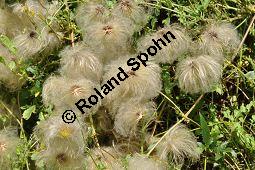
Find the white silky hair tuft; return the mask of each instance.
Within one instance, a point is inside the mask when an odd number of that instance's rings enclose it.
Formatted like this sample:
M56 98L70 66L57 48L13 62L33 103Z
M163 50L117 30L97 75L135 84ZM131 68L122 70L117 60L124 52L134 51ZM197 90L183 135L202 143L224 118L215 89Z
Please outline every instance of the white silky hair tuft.
M87 169L90 170L97 170L98 168L98 166L103 165L106 169L117 170L122 170L126 169L122 166L120 157L123 156L121 152L116 148L112 147L105 147L105 146L103 147L90 149L89 153L87 156L86 161Z
M103 3L93 2L89 2L87 3L83 3L78 6L76 14L76 21L78 26L82 29L84 29L89 26L92 25L97 24L95 23L100 22L102 23L106 21L110 18L110 13L109 9L105 7Z
M141 103L133 102L126 103L125 101L120 107L117 113L114 117L115 117L114 126L115 131L120 135L124 137L128 137L137 136L138 134L141 130L139 125L148 125L153 119L153 115L155 111L155 103L151 102L145 102Z
M99 90L99 84L98 84L86 79L82 79L78 80L74 79L69 79L65 77L57 76L53 76L48 78L45 82L43 86L43 91L42 93L43 101L46 106L53 105L57 111L61 112L67 110L71 109L72 110L76 112L74 113L80 113L77 108L75 104L76 103L81 99L87 99L87 103L90 96L95 94L94 88L98 88ZM88 113L95 113L98 109L101 103L100 99L98 97L98 104L97 104L91 107L93 108L87 109Z
M176 71L176 75L178 80L180 89L184 91L185 92L193 94L194 93L204 93L209 92L212 90L213 86L219 83L222 75L222 65L218 63L218 61L210 56L206 55L201 55L197 57L186 58L178 63Z
M232 56L230 55L233 54L235 52L239 45L241 41L237 31L234 26L234 25L225 22L219 23L216 22L208 25L206 30L205 30L201 36L202 41L207 48L208 48L209 54L214 54L215 50L218 50L224 52L227 59L231 59Z
M181 124L180 124L171 129L168 133L156 147L156 153L159 157L160 159L167 160L170 158L175 164L183 163L184 159L185 158L189 158L193 160L195 160L199 158L199 152L198 148L197 141L193 133L189 131L189 130L185 125Z
M123 17L130 19L134 24L136 28L135 30L140 31L141 28L146 24L148 16L148 14L145 9L145 8L140 5L137 1L133 0L120 0L117 5L113 8L112 12L113 16L118 17L122 16Z
M105 66L105 73L103 77L103 84L110 84L107 82L111 82L115 88L105 97L104 102L105 106L111 111L109 112L115 112L114 109L122 103L127 101L127 100L131 99L137 102L149 100L157 97L162 88L161 75L161 71L160 66L152 62L148 62L146 67L140 63L140 67L137 71L133 71L131 66L127 66L128 59L134 56L127 56L116 60ZM119 67L123 69L126 74L126 79L123 81L119 81L116 75L120 72ZM112 79L113 75L120 85L117 85ZM125 73L120 73L123 74Z
M102 77L102 74L103 66L98 56L95 55L88 47L81 43L77 43L74 47L67 47L63 50L62 50L60 54L61 60L61 64L60 73L65 76L70 78L74 77L79 78L85 78L99 83Z
M40 143L48 148L52 148L57 147L61 148L66 151L69 155L74 155L82 153L86 145L88 134L88 128L85 123L76 121L72 123L69 124L64 122L61 116L63 116L59 114L51 116L48 120L43 121L38 125L36 127L34 131L34 134L36 137L40 142Z
M16 150L18 145L19 145L21 141L18 136L15 132L13 128L11 127L9 127L9 128L1 130L0 131L0 165L1 169L8 169L13 166L12 165L12 164L15 158L17 158Z
M124 18L112 18L112 19L105 23L96 23L87 27L86 28L84 35L84 41L86 41L93 51L94 50L101 57L103 62L106 63L110 61L114 60L125 54L127 54L131 47L131 43L130 40L134 31L132 28L132 23L128 20Z
M141 38L139 42L138 43L138 51L146 51L150 46L154 46L157 50L156 56L152 56L152 60L157 63L167 63L171 64L184 54L188 52L191 43L191 39L184 28L179 25L175 24L171 24L173 25L166 26L160 29L156 32L145 36L145 37ZM163 36L165 35L168 37L167 39ZM172 42L168 42L169 39ZM155 44L154 42L153 40L155 40Z
M148 157L144 155L134 154L130 159L129 157L128 163L127 170L167 170L167 162L161 161L163 160L158 160Z

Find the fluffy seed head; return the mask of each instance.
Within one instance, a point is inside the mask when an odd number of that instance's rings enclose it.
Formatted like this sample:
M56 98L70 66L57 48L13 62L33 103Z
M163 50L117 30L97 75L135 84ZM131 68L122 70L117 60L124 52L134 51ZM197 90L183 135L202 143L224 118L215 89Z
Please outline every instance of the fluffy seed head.
M85 158L81 153L73 155L71 154L62 147L59 147L58 146L54 147L48 148L42 151L38 154L38 158L36 162L36 164L41 164L41 162L44 162L44 164L46 167L46 169L60 169L67 170L74 169L81 170L85 169L84 158Z
M161 71L160 67L156 64L151 62L147 62L146 68L142 63L137 71L130 70L133 68L127 65L127 60L132 57L128 56L121 59L116 60L105 66L105 73L103 77L103 84L107 84L108 79L113 84L115 88L105 97L105 105L110 111L121 103L125 102L126 100L131 99L137 102L151 99L157 96L161 90L162 85L161 78L161 74L160 76ZM123 69L127 78L123 81L119 81L116 75L120 72L119 67ZM116 78L120 85L116 85L115 80L112 80L112 77ZM124 72L120 75L124 78Z
M47 26L46 26L41 29L35 30L36 29L30 30L28 30L23 33L16 36L13 41L18 50L18 54L22 57L23 60L25 60L32 57L35 57L41 54L48 55L58 48L62 45L61 41L63 37L62 33L58 32L54 32Z
M61 115L54 115L45 121L41 122L35 129L34 133L41 143L47 146L47 148L61 147L67 154L67 151L69 155L74 155L78 153L82 153L86 143L87 133L88 135L87 126L83 123L79 123L78 121L68 124L63 121Z
M102 75L102 64L97 56L92 52L87 47L82 44L77 44L73 47L68 47L63 50L60 54L61 60L61 66L62 66L60 70L61 74L70 78L76 77L77 78L86 78L92 81L98 82L99 83L101 79Z
M131 19L135 24L139 28L137 28L138 30L143 26L146 24L147 18L147 14L144 9L143 7L139 6L139 5L136 1L132 0L120 0L119 2L113 10L113 15L117 17L121 16L124 17Z
M141 39L138 43L138 50L141 51L145 51L151 46L155 46L157 49L157 54L151 59L157 63L173 63L176 59L184 54L188 51L190 44L191 40L185 29L180 26L174 24L174 25L167 26L150 35L148 35ZM176 39L175 39L168 33L169 31L173 34ZM166 38L162 37L167 34L167 39ZM152 42L153 38L156 42L157 43ZM168 38L171 42L169 44L168 39L167 41Z
M119 19L113 18L115 19L111 19L109 22L103 23L98 23L91 25L86 28L86 35L84 38L87 43L101 56L104 62L112 61L112 60L117 58L121 55L127 53L127 49L128 51L130 47L130 37L131 37L133 33L133 29L130 25L130 21L127 20L123 18L117 18Z
M210 56L216 61L223 66L225 58L225 54L224 54L222 45L218 43L210 43L210 45L202 40L203 41L194 41L191 48L191 53L193 53L195 55L208 55Z
M97 170L98 168L103 166L105 169L118 170L124 170L124 167L122 167L120 158L122 155L122 153L118 151L118 149L111 147L100 147L102 148L97 148L91 149L86 159L86 163L87 169L92 170Z
M43 52L42 50L43 55L49 55L53 52L58 49L62 46L62 41L64 36L63 33L59 32L55 32L50 28L46 26L42 29L41 37L43 41L44 45Z
M153 118L153 114L155 111L154 103L150 102L146 103L128 102L130 103L123 103L119 109L115 117L114 126L115 131L120 135L124 137L129 137L136 136L139 131L139 125L149 123L148 121L152 120Z
M187 58L183 60L177 65L176 74L178 79L179 85L180 88L184 91L188 93L203 93L210 92L215 84L220 82L220 80L222 73L222 66L215 59L210 56L206 55L202 55L197 57Z
M157 155L162 159L166 160L170 157L175 163L181 163L183 162L185 157L187 157L193 159L198 159L199 155L197 143L196 139L193 133L189 131L189 129L184 125L177 125L177 126L173 128L161 142L156 147Z
M41 1L27 0L24 4L18 3L13 5L13 12L24 22L29 26L21 33L15 37L15 44L17 47L21 56L25 59L35 55L43 52L44 55L48 55L61 46L61 42L63 35L61 32L59 24L53 16L58 9L60 4L56 1L49 3L46 1L41 2ZM47 25L45 23L48 18ZM35 44L31 46L31 44Z
M57 11L61 4L56 1L51 2L53 3L49 3L46 1L28 0L25 3L21 4L22 3L17 3L12 6L13 10L13 13L20 17L21 18L25 18L29 22L34 25L41 27L43 25L44 19L45 21L48 17L53 16L53 14Z
M14 14L8 9L1 9L0 7L0 34L3 34L9 37L9 38L13 38L15 35L19 34L25 29L26 25L24 23L19 17Z
M240 38L237 31L235 29L233 25L229 23L214 23L210 25L209 25L202 35L201 36L203 42L210 52L214 52L216 51L212 49L214 48L218 50L218 51L222 51L226 52L226 55L228 55L235 52L240 43Z
M20 141L15 132L11 129L0 130L0 165L1 169L8 169L11 167L12 159L14 159L16 156L16 149Z
M109 10L102 4L97 3L93 2L87 2L89 3L80 4L82 5L78 6L77 11L76 21L78 26L81 28L85 28L90 25L92 25L98 22L105 22L107 19L109 15Z
M76 103L81 99L85 99L87 100L90 96L95 94L94 88L100 89L98 87L99 85L92 82L86 79L75 80L66 78L64 77L54 76L49 78L48 78L44 84L43 89L42 95L44 104L48 106L50 105L54 105L56 109L60 112L67 110L69 110L78 111L74 113L79 113L81 112L77 110L75 103ZM98 101L98 104L87 110L86 114L96 112L100 104L100 101Z
M16 36L13 41L14 41L14 44L18 51L18 53L22 58L23 59L31 58L31 57L36 55L42 51L44 47L44 42L39 33L35 30L29 30L31 31L26 31L26 32Z
M58 107L59 103L57 97L54 95L60 94L61 91L63 91L59 89L67 87L65 86L61 83L65 82L65 81L64 77L50 76L44 83L42 93L42 97L44 105L48 106L51 105L57 105Z
M128 161L128 165L127 170L167 170L167 162L160 161L156 160L153 159L142 155L136 154L135 155L131 157Z

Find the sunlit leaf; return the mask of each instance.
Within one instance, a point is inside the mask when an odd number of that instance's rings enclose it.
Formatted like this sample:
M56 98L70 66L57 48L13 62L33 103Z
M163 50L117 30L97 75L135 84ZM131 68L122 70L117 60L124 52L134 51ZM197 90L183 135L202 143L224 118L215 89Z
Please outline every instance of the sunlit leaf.
M32 113L35 113L36 107L34 104L33 106L31 106L23 112L23 117L26 121L27 120L30 118Z

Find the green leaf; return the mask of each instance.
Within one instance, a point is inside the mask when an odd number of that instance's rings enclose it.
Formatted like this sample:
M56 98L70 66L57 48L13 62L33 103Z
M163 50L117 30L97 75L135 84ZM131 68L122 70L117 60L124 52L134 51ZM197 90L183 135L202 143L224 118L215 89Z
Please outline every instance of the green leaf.
M210 131L206 121L202 114L200 114L200 123L202 131L203 142L204 142L206 146L209 146L210 138Z
M167 96L171 96L171 92L173 87L173 84L171 80L171 76L169 72L169 67L167 66L163 66L162 70L162 74L163 86L165 92Z
M17 50L15 46L11 40L6 36L5 35L1 35L0 38L0 43L4 45L5 47L9 49L10 52L14 55L18 54L17 53Z
M240 107L240 112L242 113L246 113L247 111L246 107L245 107L243 103Z
M31 106L23 112L23 117L26 121L27 120L30 118L32 113L35 113L36 107L34 104L33 106Z
M40 121L45 120L45 118L43 112L40 112L39 115L39 119Z
M0 63L6 64L5 63L4 57L0 56Z
M152 29L155 29L156 27L157 19L153 17L152 17L150 21L150 22Z
M210 2L210 0L205 0L201 1L204 11L206 8L207 8Z
M246 73L245 76L247 78L251 80L255 80L255 72L254 71L250 71Z
M169 18L167 18L163 20L162 23L165 25L169 25Z
M218 84L213 86L213 91L214 91L221 95L224 93L222 86L223 85Z
M106 1L107 7L110 7L108 8L112 9L116 3L115 1Z
M11 61L8 65L9 68L13 71L16 67L16 63L13 61Z
M30 67L32 66L28 67L25 69L29 72L30 72L35 75L39 73L38 72L35 68L36 67Z

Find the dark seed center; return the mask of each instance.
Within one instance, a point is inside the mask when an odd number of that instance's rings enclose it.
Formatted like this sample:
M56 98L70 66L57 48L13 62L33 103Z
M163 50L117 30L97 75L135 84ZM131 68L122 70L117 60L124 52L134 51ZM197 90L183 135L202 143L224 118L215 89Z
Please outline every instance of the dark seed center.
M1 143L0 141L0 151L4 151L6 148L7 147L5 143Z
M124 10L131 10L132 6L130 3L131 2L127 0L123 0L121 3L121 8Z
M29 35L31 38L36 38L37 37L37 33L35 31L31 31Z
M193 61L191 61L190 65L193 70L195 67L195 65Z
M96 9L96 14L103 14L104 12L104 8L102 7L98 7L100 6L96 7L95 11Z
M214 38L218 38L218 37L217 33L213 32L209 32L209 35Z
M112 29L114 29L110 26L108 25L103 28L103 29L105 32L105 34L111 34L112 33Z
M56 156L56 158L59 163L63 163L67 161L67 158L65 154L63 153L59 154Z
M135 74L136 76L135 71L131 70L126 73L130 76L135 76Z
M71 87L71 92L72 94L77 96L78 95L81 93L82 93L83 89L79 86L77 85L75 85Z

